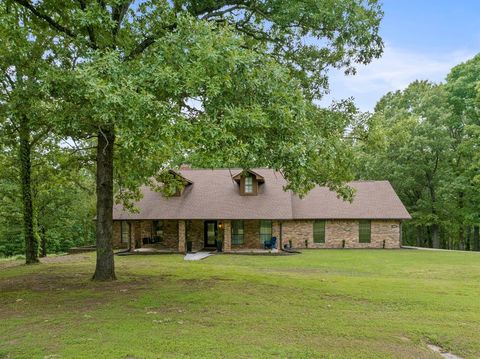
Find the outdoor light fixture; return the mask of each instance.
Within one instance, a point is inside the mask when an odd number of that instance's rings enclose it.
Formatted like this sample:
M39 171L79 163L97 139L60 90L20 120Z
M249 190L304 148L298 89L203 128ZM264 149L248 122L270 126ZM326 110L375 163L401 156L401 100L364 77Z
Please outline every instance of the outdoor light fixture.
M223 229L223 222L220 222L218 226L220 228L218 229Z

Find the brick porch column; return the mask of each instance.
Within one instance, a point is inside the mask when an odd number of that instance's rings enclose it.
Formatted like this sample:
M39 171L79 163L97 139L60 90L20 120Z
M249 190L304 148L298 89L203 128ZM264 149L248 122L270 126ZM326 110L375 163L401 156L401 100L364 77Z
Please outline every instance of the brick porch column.
M283 249L281 248L280 237L280 222L275 220L273 220L272 223L272 237L276 237L277 238L276 247L278 249Z
M224 251L229 252L227 251L231 251L231 221L229 220L225 220L223 221L224 225Z
M136 230L137 224L136 220L135 222L129 222L130 228L130 234L129 247L129 251L132 252L135 250L135 236L137 232Z
M181 253L185 253L186 249L186 225L185 220L179 220L178 223L178 251Z

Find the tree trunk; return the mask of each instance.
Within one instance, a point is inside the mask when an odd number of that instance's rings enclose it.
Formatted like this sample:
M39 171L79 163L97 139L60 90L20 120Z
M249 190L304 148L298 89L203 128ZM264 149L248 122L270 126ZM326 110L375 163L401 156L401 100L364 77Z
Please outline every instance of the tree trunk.
M475 251L479 251L480 249L480 227L479 225L475 225L474 227L473 234L473 250Z
M440 248L439 232L439 228L438 224L433 224L431 227L431 232L432 248Z
M40 229L41 234L40 251L40 255L41 257L45 257L47 256L46 239L46 234L45 227L41 227L41 231Z
M465 246L465 250L470 251L471 251L471 227L469 224L466 228L466 235Z
M464 240L465 242L464 233L464 229L463 224L461 224L459 230L459 241L458 246L460 250L465 250L465 245Z
M19 150L21 170L21 185L23 204L24 237L25 243L25 248L26 264L31 264L38 263L38 243L34 235L33 220L33 207L32 200L31 177L31 151L30 134L29 121L27 117L23 116L20 120L19 124L20 150Z
M416 228L416 246L418 247L422 247L423 245L421 229L418 225Z
M96 173L96 193L97 199L96 210L97 214L96 225L96 242L97 256L95 272L92 279L98 281L107 281L116 279L114 265L113 240L113 158L115 135L113 127L99 128L97 147L97 155L96 162L97 166Z

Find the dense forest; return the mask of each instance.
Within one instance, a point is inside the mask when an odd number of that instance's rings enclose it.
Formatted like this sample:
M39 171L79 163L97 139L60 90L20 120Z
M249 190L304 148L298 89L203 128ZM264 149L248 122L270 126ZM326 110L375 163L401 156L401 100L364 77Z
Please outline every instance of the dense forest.
M71 247L97 243L97 267L99 278L115 279L111 246L113 192L128 207L138 196L138 186L163 169L188 163L195 167L270 167L282 171L290 189L302 195L316 185L326 185L348 201L353 194L345 183L353 179L388 179L414 218L403 225L404 244L478 251L479 245L480 169L480 56L453 68L443 84L435 84L418 80L403 90L386 94L371 113L360 113L349 99L325 108L316 105L328 88L328 67L355 73L355 64L367 64L382 54L383 44L378 32L383 13L377 1L361 2L346 0L326 4L327 9L265 3L194 2L146 2L140 7L128 2L58 2L54 0L36 3L18 0L0 3L0 256L26 254L26 263L38 262L37 254L64 252ZM304 41L306 36L321 40L314 46ZM344 13L343 17L324 17L328 13Z
M480 196L480 56L476 55L473 59L452 68L444 83L435 84L424 81L415 81L404 90L386 94L377 104L374 112L368 119L368 133L374 140L359 146L357 176L363 179L385 179L389 180L411 214L413 219L404 223L403 244L439 248L469 250L479 250Z

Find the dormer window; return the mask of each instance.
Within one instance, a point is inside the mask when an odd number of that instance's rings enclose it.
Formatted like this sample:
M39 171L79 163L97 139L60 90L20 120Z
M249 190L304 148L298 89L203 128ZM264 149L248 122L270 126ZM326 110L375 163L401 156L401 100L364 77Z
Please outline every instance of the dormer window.
M246 177L245 176L244 186L244 190L245 194L249 194L253 193L253 178L250 176Z
M158 174L155 178L158 184L155 188L166 197L180 197L183 193L187 187L193 185L193 182L183 176L179 172L172 170L167 170Z
M240 195L247 196L254 196L258 195L259 191L259 186L265 182L264 177L253 171L249 170L245 170L233 176L232 179L239 185L239 189Z

